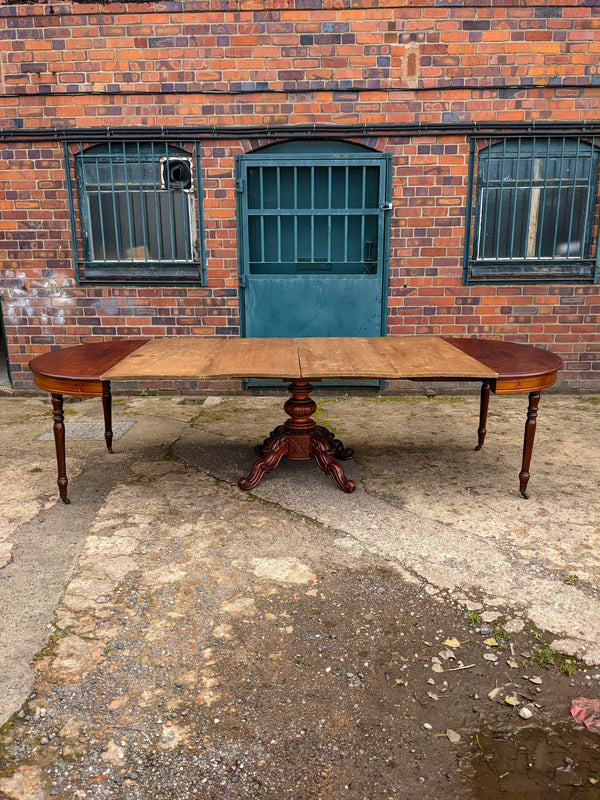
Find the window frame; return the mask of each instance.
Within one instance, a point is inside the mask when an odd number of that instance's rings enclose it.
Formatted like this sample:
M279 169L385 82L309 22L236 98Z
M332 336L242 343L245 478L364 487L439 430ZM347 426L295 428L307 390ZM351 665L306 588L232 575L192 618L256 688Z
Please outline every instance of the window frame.
M78 285L85 284L110 285L206 285L206 274L200 164L200 142L190 140L180 140L176 142L147 140L136 141L78 142L76 150L69 150L68 143L64 143L65 161L73 243L73 254ZM181 194L184 206L182 223L190 234L185 246L187 256L183 259L167 258L162 244L157 258L148 257L149 228L143 227L144 257L140 259L132 254L127 258L111 259L94 258L92 239L92 225L89 208L90 184L85 181L84 168L86 159L95 159L110 165L113 203L119 194L123 203L123 192L115 191L114 165L124 164L124 173L127 178L127 163L140 167L149 164L156 167L156 176L151 186L147 188L142 179L124 184L128 219L115 228L115 244L119 255L118 241L123 235L123 230L129 226L129 239L132 244L130 194L141 204L148 203L145 194L149 191L154 193L154 223L157 228L162 227L159 210L165 205L158 193L170 191L166 167L173 158L190 164L192 173L190 186L172 187ZM174 248L173 240L174 220L171 210L172 199L167 202L169 217L170 251L172 256ZM146 220L142 209L143 226L150 225L153 220ZM75 197L77 201L78 221L75 212ZM118 213L115 205L114 220Z
M600 141L592 136L472 136L470 150L463 274L463 284L536 283L573 282L596 283L598 278L599 248L598 216L600 207L598 174ZM507 179L507 191L513 192L511 227L506 230L511 239L511 250L515 239L517 197L518 191L529 190L527 214L524 231L527 250L531 249L531 242L535 241L536 255L520 254L499 258L500 215L505 194L496 207L498 229L495 258L480 256L480 247L487 246L484 215L492 192L504 192L504 170L498 182L490 179L490 163L498 158L498 153L517 162L515 178ZM541 256L545 209L542 205L549 191L553 191L552 200L558 205L563 190L572 193L569 235L575 216L575 187L587 186L584 234L580 254L576 257L561 257L556 254L558 219L554 225L553 256ZM575 161L574 178L563 180L563 166L569 158ZM589 160L589 170L582 180L577 175L577 167L584 158ZM548 168L551 161L559 163L558 179L552 177L552 170ZM519 169L529 160L529 178L524 178ZM539 172L542 160L547 164L543 175ZM541 204L536 212L535 203ZM559 187L557 194L553 183Z

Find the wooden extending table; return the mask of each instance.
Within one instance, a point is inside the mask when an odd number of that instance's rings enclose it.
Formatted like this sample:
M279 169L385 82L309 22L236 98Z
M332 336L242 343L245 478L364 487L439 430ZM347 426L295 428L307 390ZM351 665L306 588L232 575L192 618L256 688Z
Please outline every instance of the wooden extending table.
M258 457L248 476L239 480L240 489L253 489L265 474L275 469L285 455L290 460L314 459L345 493L355 490L354 482L346 478L341 462L354 454L313 418L317 406L310 396L315 382L325 379L400 379L436 381L481 381L478 450L484 443L490 394L529 394L519 487L525 498L541 390L553 385L562 360L550 351L530 346L488 339L417 337L265 339L174 337L91 343L48 352L33 359L29 365L38 388L51 392L60 497L68 504L63 396L103 397L106 447L112 453L111 381L190 380L225 378L277 378L286 381L291 395L283 407L289 417L256 448Z

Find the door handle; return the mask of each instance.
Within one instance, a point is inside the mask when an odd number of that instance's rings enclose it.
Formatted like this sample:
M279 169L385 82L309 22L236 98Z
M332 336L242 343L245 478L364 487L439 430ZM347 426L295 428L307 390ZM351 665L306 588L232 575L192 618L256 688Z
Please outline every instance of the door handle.
M393 204L390 202L386 203L384 203L380 205L380 210L385 211L391 211L393 208Z

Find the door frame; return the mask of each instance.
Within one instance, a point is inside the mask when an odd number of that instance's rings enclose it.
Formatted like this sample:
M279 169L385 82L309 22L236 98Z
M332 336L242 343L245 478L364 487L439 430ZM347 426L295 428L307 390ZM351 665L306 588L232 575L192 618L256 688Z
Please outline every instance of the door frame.
M373 150L350 142L325 140L291 140L236 156L236 182L237 210L236 217L238 244L238 272L240 327L240 336L247 337L247 327L245 293L247 280L249 276L249 247L244 199L244 177L246 165L268 161L272 161L274 166L278 163L295 166L316 166L320 161L327 160L336 162L342 165L348 161L364 160L376 162L385 172L383 180L385 196L380 206L382 231L381 232L382 250L378 260L381 271L380 335L385 337L387 330L387 313L389 284L389 255L392 170L392 154Z
M6 370L7 378L9 384L12 388L11 364L10 364L4 319L3 310L3 302L4 298L0 297L0 358L5 360L4 366Z

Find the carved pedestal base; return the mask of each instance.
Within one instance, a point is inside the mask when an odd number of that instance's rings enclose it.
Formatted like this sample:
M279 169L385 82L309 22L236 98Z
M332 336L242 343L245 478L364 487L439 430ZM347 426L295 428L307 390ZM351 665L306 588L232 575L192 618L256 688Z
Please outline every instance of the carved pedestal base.
M284 424L277 427L264 442L262 446L256 448L259 458L254 464L248 476L239 480L238 485L243 490L251 490L259 483L263 476L276 468L284 456L291 460L308 460L313 457L323 472L330 475L342 491L351 492L355 490L355 483L347 479L341 466L336 459L345 460L352 457L353 451L342 444L327 428L320 426L311 418L316 410L316 403L309 397L313 387L309 382L297 380L290 383L288 390L293 396L285 402L284 409L289 416Z

